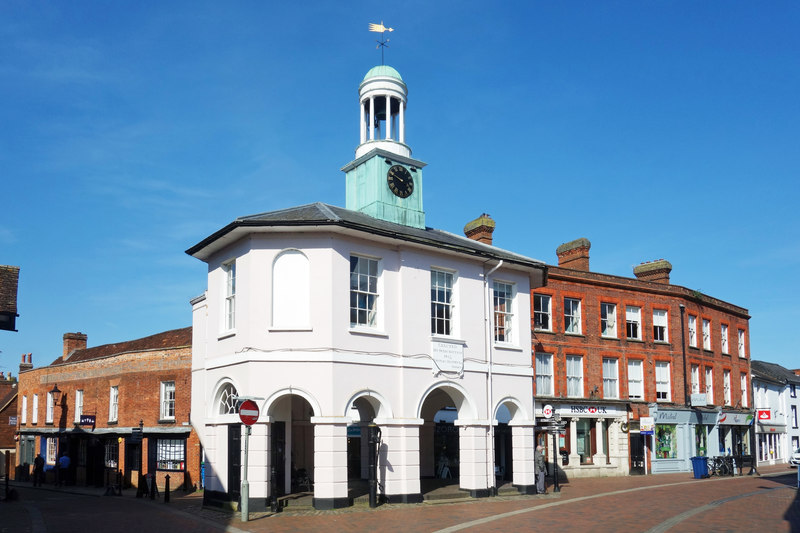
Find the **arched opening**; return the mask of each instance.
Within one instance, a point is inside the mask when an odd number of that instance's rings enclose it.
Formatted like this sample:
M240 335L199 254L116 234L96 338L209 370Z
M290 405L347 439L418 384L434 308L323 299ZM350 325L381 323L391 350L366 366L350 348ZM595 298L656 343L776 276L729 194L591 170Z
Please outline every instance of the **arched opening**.
M287 393L280 396L268 404L267 413L271 420L269 430L270 446L270 463L269 481L277 490L275 497L305 492L313 493L314 453L314 428L310 421L314 413L314 409L307 399L300 395Z

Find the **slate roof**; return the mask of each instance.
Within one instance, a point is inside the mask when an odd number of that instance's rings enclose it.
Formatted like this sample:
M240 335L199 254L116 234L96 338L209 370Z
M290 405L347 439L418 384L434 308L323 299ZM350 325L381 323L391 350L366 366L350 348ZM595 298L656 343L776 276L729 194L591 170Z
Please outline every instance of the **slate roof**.
M133 340L109 344L73 351L65 361L60 357L51 363L52 366L91 360L134 352L192 346L192 326L180 329L172 330Z
M751 371L754 376L781 384L791 383L796 385L800 384L800 376L796 375L793 371L787 369L778 364L756 360L751 360Z
M19 267L0 265L0 312L4 312L8 313L17 314L17 302Z
M461 236L444 231L431 228L419 229L381 220L359 212L318 202L287 209L240 217L194 246L188 249L186 253L200 259L207 258L211 253L208 249L216 242L237 232L247 233L247 228L286 227L341 227L390 238L487 259L493 259L546 271L546 266L544 262L517 254Z

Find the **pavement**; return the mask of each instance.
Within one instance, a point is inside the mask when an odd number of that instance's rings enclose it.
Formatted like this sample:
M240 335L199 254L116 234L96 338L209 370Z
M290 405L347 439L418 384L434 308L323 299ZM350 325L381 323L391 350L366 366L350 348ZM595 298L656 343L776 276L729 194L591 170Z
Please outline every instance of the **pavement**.
M548 483L549 494L540 495L519 495L510 485L501 486L497 497L472 499L455 484L446 485L431 479L423 489L426 500L420 504L382 504L372 510L364 493L355 495L353 507L328 511L317 511L311 505L311 495L307 493L285 498L286 507L279 513L250 513L248 522L241 522L241 514L202 506L203 492L186 493L180 490L171 493L169 503L164 502L163 493L159 499L136 498L136 489L124 489L121 496L107 496L104 488L74 486L60 487L48 486L33 488L31 484L11 481L8 486L30 499L54 493L66 493L95 498L128 500L142 506L174 514L176 519L191 518L196 525L201 521L213 530L231 533L270 531L308 531L312 530L361 531L366 529L418 531L504 530L531 529L532 511L539 510L535 518L536 529L551 527L564 529L564 513L569 512L568 530L577 529L583 524L595 531L607 530L597 526L605 513L612 509L617 523L642 523L643 531L692 530L684 520L696 515L712 521L710 526L698 527L697 531L741 531L748 516L737 516L737 509L743 513L748 498L757 499L757 506L774 505L777 519L789 522L786 531L800 531L800 500L790 475L797 476L797 470L784 465L759 467L760 476L741 476L695 480L691 473L573 479L562 483L557 494ZM12 499L0 502L0 533L48 531L30 504ZM637 497L635 506L631 504L631 495L643 490L665 495L660 503L658 497L641 508L642 498ZM781 477L783 485L764 483L769 479ZM0 481L0 496L5 494L4 481ZM703 499L697 495L709 492L714 496ZM654 517L662 512L661 523ZM642 521L643 513L652 519Z

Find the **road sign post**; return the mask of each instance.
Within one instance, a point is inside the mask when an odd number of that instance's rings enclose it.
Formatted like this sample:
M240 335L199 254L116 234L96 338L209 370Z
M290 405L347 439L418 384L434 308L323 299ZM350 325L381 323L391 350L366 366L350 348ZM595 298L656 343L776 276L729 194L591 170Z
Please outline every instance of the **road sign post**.
M245 400L240 406L239 411L239 415L242 422L245 426L245 441L243 465L243 473L241 485L241 520L245 522L249 521L249 483L247 478L248 466L249 437L251 433L251 425L255 423L259 416L259 409L257 404L251 400Z

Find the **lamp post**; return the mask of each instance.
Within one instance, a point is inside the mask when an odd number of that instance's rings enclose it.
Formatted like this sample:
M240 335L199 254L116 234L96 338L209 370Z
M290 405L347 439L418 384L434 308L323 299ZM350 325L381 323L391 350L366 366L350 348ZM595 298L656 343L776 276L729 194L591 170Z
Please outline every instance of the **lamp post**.
M58 405L61 397L62 391L58 389L57 384L58 383L55 383L53 388L50 392L53 400L53 405L54 407Z
M553 436L553 493L560 493L558 467L558 460L559 452L557 443L560 433L561 417L557 412L554 417L555 423L554 425Z

